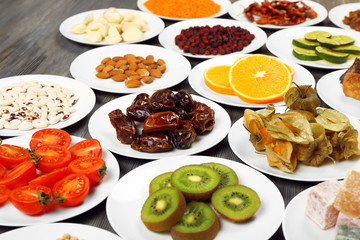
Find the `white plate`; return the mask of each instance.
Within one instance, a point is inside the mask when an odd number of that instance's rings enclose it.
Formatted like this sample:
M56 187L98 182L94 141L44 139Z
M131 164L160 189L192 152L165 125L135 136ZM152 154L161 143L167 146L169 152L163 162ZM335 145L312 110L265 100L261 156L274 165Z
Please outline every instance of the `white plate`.
M107 92L120 93L135 93L142 91L156 90L171 87L183 81L188 75L191 70L191 66L189 62L186 58L179 54L164 48L149 45L135 44L129 44L125 45L107 46L93 49L82 54L75 58L70 67L70 71L73 77L91 87L91 88ZM145 57L148 55L153 55L155 59L162 58L166 63L166 70L162 77L154 80L152 83L143 85L138 88L126 88L124 82L117 82L111 79L101 79L97 78L95 68L100 64L101 60L107 57L122 56L130 53L139 56Z
M117 161L113 154L103 147L102 157L106 163L107 169L107 173L100 185L94 188L94 192L90 193L81 205L76 207L62 208L55 211L38 216L29 216L24 214L18 210L9 202L0 208L0 226L20 226L33 225L43 223L49 223L64 220L81 214L91 209L103 201L108 196L119 179L120 169ZM7 139L3 141L3 143L17 145L28 148L31 137L31 135L25 135ZM72 145L85 139L82 138L71 136L72 140L71 146Z
M97 240L101 239L112 240L121 240L122 238L110 232L103 229L88 225L79 224L73 223L53 223L49 224L39 224L31 226L16 229L0 234L0 238L8 240L17 240L26 238L28 240L54 240L62 237L64 233L68 233L72 236L78 237L79 239L90 240Z
M350 30L350 29L354 31L356 30L350 28L350 26L343 23L343 20L345 16L349 16L349 12L352 11L360 10L360 3L347 3L349 4L345 4L339 5L331 9L328 16L331 22L335 25L343 29Z
M231 6L231 2L228 0L213 0L216 4L220 5L221 8L219 12L209 17L218 17L228 13L228 11ZM153 13L149 10L146 8L144 4L147 0L138 0L137 3L138 8L143 11L149 13L153 14ZM177 18L167 17L159 15L154 14L154 15L167 20L175 20L173 21L179 20L183 20L188 19L190 18Z
M186 53L175 44L175 37L180 34L181 30L196 26L205 26L207 25L211 27L216 25L227 26L233 26L240 27L247 30L256 36L248 46L244 47L242 51L235 52L230 54L243 53L248 53L254 51L258 49L264 45L267 37L265 32L261 29L249 23L226 19L210 18L205 19L201 19L187 20L175 23L167 27L161 32L159 36L159 40L160 44L166 48L174 51L188 57L199 58L203 59L212 58L220 56L221 55L194 55L190 53Z
M257 154L252 144L249 139L250 133L243 127L243 117L233 124L228 135L228 139L230 147L232 150L242 161L256 169L267 174L281 178L298 181L324 181L332 179L342 179L350 169L360 168L360 157L352 160L337 161L335 165L329 161L318 167L309 166L299 163L293 173L287 173L282 171L277 168L269 166L267 159L265 154ZM360 122L356 119L348 115L351 124L356 130L360 131ZM284 112L285 107L279 107L276 112ZM360 135L357 140L360 141Z
M219 105L209 100L192 94L193 100L204 103L211 107L215 113L215 124L212 131L202 135L198 135L196 140L189 149L174 149L170 151L158 153L147 153L134 150L127 144L122 144L116 137L116 133L115 128L111 125L108 114L115 109L119 109L126 113L126 108L130 105L137 94L131 94L113 100L105 104L95 111L89 121L88 127L90 135L94 138L98 139L104 147L115 153L126 156L142 159L155 159L165 157L170 157L182 155L189 155L201 152L212 147L226 137L231 125L231 121L227 112ZM146 92L150 95L153 93ZM140 127L138 132L141 132Z
M100 42L93 42L89 41L84 38L84 34L75 34L71 32L71 27L76 24L83 22L86 16L90 14L94 14L94 19L97 19L103 13L108 9L99 9L97 10L93 10L77 14L66 19L62 22L59 28L61 34L70 40L80 43L84 44L100 46L105 45L123 44L134 43L139 42L147 40L156 36L164 29L165 25L163 21L159 18L152 14L146 13L139 11L131 9L116 9L118 13L123 14L128 12L132 12L136 13L146 20L148 28L148 31L144 32L143 38L135 41L131 41L116 43L109 43L104 40Z
M22 82L31 81L35 80L39 82L47 85L54 84L59 84L62 88L67 88L78 97L77 103L73 106L76 111L70 115L70 117L65 121L59 122L55 124L47 126L50 128L57 128L61 129L71 125L79 121L87 115L93 108L95 104L96 98L94 92L89 87L82 83L71 78L61 76L38 74L32 74L30 75L22 75L9 77L0 79L0 88L5 87L17 82ZM24 131L18 130L4 129L0 129L0 136L17 136L32 133L40 129L35 129Z
M259 195L261 202L261 206L252 219L243 223L233 223L220 217L221 228L216 237L217 240L227 240L235 238L238 239L258 239L256 240L268 239L273 235L278 228L282 219L284 210L284 202L280 192L277 188L267 177L255 170L247 166L237 162L225 159L205 156L190 156L186 157L178 157L166 158L147 163L135 169L124 176L118 183L108 198L106 206L106 210L109 221L114 230L122 237L126 239L136 239L159 240L171 239L170 233L155 233L148 230L141 221L140 214L142 206L148 196L149 182L156 176L164 172L173 171L182 166L192 164L201 164L207 162L216 162L224 164L233 169L237 174L239 178L239 183L247 186L255 190Z
M204 61L194 67L190 73L188 79L190 86L197 92L201 95L210 99L217 102L224 104L238 107L259 108L265 108L267 104L254 104L248 103L238 98L240 97L223 94L218 93L210 89L206 84L203 75L205 70L210 67L218 65L232 65L238 57L245 55L243 54L224 56L218 57ZM301 66L290 61L281 59L281 61L287 64L293 68L295 72L294 76L293 81L299 85L311 85L315 88L315 80L312 74L308 70ZM285 105L284 101L280 101L273 104L276 106Z
M349 68L352 64L354 60L348 59L346 63L337 64L331 63L324 60L310 61L304 61L297 58L292 54L293 47L292 46L292 39L303 38L306 33L314 31L326 31L334 35L346 35L350 36L355 39L354 45L360 46L360 33L353 31L349 32L348 30L330 27L316 26L310 27L304 27L285 29L275 32L269 36L266 42L266 46L271 53L283 59L287 59L302 65L312 67L326 69L338 69Z
M360 120L360 101L350 97L345 96L342 86L340 82L340 76L347 70L339 70L327 74L320 78L317 84L316 88L319 96L327 105L336 110L352 116Z
M268 24L256 24L255 22L251 22L248 20L243 12L245 8L246 8L251 4L255 2L254 0L240 0L242 1L238 1L234 2L229 10L229 15L233 18L239 21L242 21L251 23L259 27L269 29L274 29L295 28L304 26L308 26L317 24L323 21L327 16L327 11L325 7L318 3L314 1L309 1L305 0L301 1L303 2L313 9L318 15L316 18L312 19L306 18L308 19L304 22L300 24L288 26L280 26ZM262 0L256 0L256 2L260 3L264 1ZM254 16L255 20L259 19L261 17ZM293 1L295 0L291 0L289 1Z
M290 201L286 208L284 216L282 223L282 229L286 240L299 240L308 239L325 240L334 239L335 235L335 227L327 230L323 230L315 223L311 219L306 216L305 212L306 202L311 188L308 188L297 195Z

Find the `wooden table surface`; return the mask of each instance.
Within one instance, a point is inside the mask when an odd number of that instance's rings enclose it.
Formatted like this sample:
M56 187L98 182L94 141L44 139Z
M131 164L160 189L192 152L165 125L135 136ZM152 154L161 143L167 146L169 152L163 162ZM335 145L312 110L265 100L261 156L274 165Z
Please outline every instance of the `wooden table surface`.
M136 0L120 0L116 1L108 0L59 0L22 0L1 0L0 5L0 78L19 75L32 74L50 74L71 77L69 69L71 62L80 54L94 48L94 46L81 44L68 40L59 33L59 24L72 15L90 10L103 9L113 6L118 8L137 9ZM96 207L76 217L64 220L64 222L82 223L99 227L114 232L108 221L105 210L106 201L103 201ZM103 92L95 90L96 98L96 105L89 115L74 125L64 128L72 135L90 138L87 128L88 122L93 112L105 103L123 95ZM266 176L278 187L284 199L286 206L296 194L313 185L317 182L304 182L287 180L274 177ZM235 161L242 162L230 149L227 137L215 146L196 155L215 156ZM149 161L126 157L114 154L120 166L122 176L137 167ZM244 108L221 105L229 114L233 123L243 116ZM358 0L316 0L329 10L338 5L345 3L358 2ZM324 75L330 72L330 70L307 68L314 76L317 81ZM186 80L170 89L175 90L186 89L191 93L195 93ZM281 226L270 239L284 239ZM159 46L159 40L155 37L144 42L146 44ZM203 60L189 58L192 68ZM318 25L336 27L327 19ZM254 53L263 53L271 55L264 45L263 47ZM0 233L15 229L11 227L0 227ZM166 27L174 22L165 20ZM265 30L268 36L275 31ZM222 18L231 18L228 14ZM321 106L326 106L323 102Z

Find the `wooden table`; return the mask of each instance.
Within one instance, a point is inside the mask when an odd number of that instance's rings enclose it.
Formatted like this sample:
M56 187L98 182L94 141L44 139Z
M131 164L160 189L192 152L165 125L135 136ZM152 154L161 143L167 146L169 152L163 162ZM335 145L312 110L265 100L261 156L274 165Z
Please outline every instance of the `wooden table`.
M33 74L50 74L71 77L69 70L71 62L80 54L95 47L77 43L64 38L59 31L59 26L62 21L75 14L91 10L107 8L113 6L118 8L137 9L135 0L120 0L116 1L108 0L86 0L81 1L65 0L49 0L45 1L39 0L1 0L0 5L0 78L18 75ZM105 200L96 207L78 216L64 221L92 225L114 232L108 221L105 210ZM103 92L95 90L96 98L96 105L90 114L79 122L64 129L72 135L88 138L90 137L87 127L89 119L93 112L105 103L123 95ZM301 191L317 183L314 182L305 182L293 181L267 176L279 189L287 205L292 198ZM238 162L242 162L230 149L227 137L215 146L196 155L214 156L233 160ZM121 176L149 161L125 157L115 154L121 169ZM230 115L232 123L242 117L244 108L222 105ZM329 10L338 5L345 3L358 2L358 0L316 0ZM317 80L331 71L312 68L308 68ZM191 93L195 93L186 80L170 89L176 90L185 89ZM284 239L281 226L271 239ZM144 44L159 45L157 37L144 42ZM189 58L192 68L203 60ZM336 27L327 19L318 25ZM271 55L264 45L257 53L263 53ZM15 229L10 227L0 227L0 233ZM268 36L275 31L265 30ZM167 26L173 22L165 21ZM231 18L228 14L223 18Z

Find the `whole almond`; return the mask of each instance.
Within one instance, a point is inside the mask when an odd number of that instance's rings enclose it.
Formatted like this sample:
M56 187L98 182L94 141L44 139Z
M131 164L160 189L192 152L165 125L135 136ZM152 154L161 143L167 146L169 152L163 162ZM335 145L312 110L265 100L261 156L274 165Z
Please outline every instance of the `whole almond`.
M150 69L150 76L152 76L156 78L160 78L162 75L161 71L160 71L157 69Z
M122 65L117 68L120 69L124 71L128 70L129 68L129 66L127 65Z
M148 60L154 60L154 56L152 55L148 55L148 57L147 55L145 59Z
M106 62L105 66L109 66L110 65L114 67L115 67L116 63L115 61L111 60L107 62Z
M140 60L140 62L144 60L145 59L141 56L137 56L136 59L139 60Z
M133 61L136 60L136 56L132 54L127 54L123 56L125 57L124 58L129 62L129 60Z
M165 65L166 64L164 60L162 59L158 59L157 62L157 64L161 66L161 65Z
M150 72L146 69L141 68L142 69L135 70L137 71L135 72L141 76L149 76L150 74Z
M146 76L142 78L141 81L143 81L143 82L148 84L153 82L155 78L151 76Z
M127 78L130 80L140 80L142 77L143 76L137 75L132 75Z
M113 70L108 73L112 76L114 76L115 75L124 73L125 72L121 69L116 69L118 70Z
M146 69L146 65L142 63L139 63L137 66L138 69Z
M125 82L125 86L129 88L134 88L138 87L142 85L141 81L137 80L128 80L126 81Z
M106 58L104 58L101 62L101 64L105 64L112 59L109 57Z
M146 59L141 62L146 65L150 65L155 63L155 61L151 59Z
M139 75L134 71L130 70L126 70L128 71L125 71L125 74L128 76L135 75Z
M115 68L111 65L106 66L103 70L103 72L109 72L113 70Z
M133 63L130 63L129 66L129 70L134 71L136 71L137 67L137 65L134 61Z
M160 65L157 69L163 73L166 71L166 65Z
M101 72L104 68L105 66L101 64L102 65L98 65L96 68L96 71L99 72Z
M159 66L156 64L152 64L147 67L148 70L153 69L155 69Z
M111 59L116 62L117 62L122 59L123 59L125 58L120 56L116 56Z
M117 62L115 66L117 68L118 68L123 65L126 65L128 63L127 60L123 59L121 59L118 61Z
M110 74L107 72L100 72L96 74L96 77L103 79L106 79L110 77Z
M118 74L113 76L112 75L112 80L113 80L117 82L121 82L127 79L127 75L123 74Z

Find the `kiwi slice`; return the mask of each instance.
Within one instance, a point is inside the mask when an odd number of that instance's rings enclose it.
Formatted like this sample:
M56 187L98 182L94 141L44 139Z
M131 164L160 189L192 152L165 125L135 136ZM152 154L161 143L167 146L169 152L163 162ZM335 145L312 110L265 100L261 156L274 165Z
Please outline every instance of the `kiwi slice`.
M225 186L234 185L238 184L238 177L234 170L227 166L220 163L211 162L207 163L201 164L207 166L217 171L221 178L220 184L218 188L224 187Z
M211 198L211 202L216 211L221 215L229 220L233 222L242 222L248 219L254 215L259 208L261 203L260 199L258 195L255 191L250 188L243 185L236 185L232 186L228 186L221 188L214 192Z
M161 174L155 177L150 183L149 188L149 192L150 194L162 188L167 187L171 187L170 178L172 174L172 172L167 172L162 174Z
M179 222L171 228L171 235L174 240L190 240L194 239L209 240L214 239L217 233L220 229L220 222L218 217L214 211L210 206L205 203L201 202L192 202L187 205L186 210L183 216Z
M146 227L150 230L156 232L160 232L168 230L180 220L184 213L186 208L186 201L182 193L178 189L171 187L167 187L158 190L151 194L146 200L142 208L141 213L141 219Z
M186 165L175 170L171 177L171 184L182 192L187 200L192 200L201 201L210 198L212 193L216 190L220 183L221 178L219 174L214 170L209 167L202 165Z

